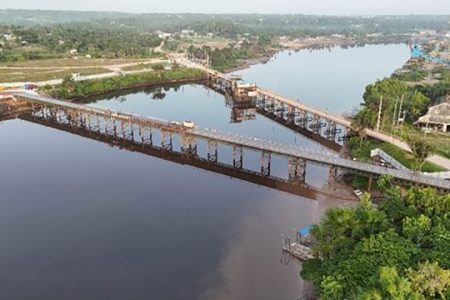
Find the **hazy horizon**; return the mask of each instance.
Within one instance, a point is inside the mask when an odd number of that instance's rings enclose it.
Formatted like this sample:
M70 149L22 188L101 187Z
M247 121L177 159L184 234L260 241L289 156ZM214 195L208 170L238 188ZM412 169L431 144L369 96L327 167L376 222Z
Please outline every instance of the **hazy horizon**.
M450 0L433 0L423 1L413 0L409 1L403 0L396 0L394 4L392 0L364 0L363 4L361 0L295 0L262 0L257 3L246 2L238 0L229 0L222 2L217 1L199 0L184 1L180 0L164 0L148 1L136 0L120 1L92 0L64 1L36 0L23 0L19 2L4 4L5 0L0 0L0 9L52 10L111 12L136 13L196 13L221 14L294 14L352 16L399 15L450 15Z

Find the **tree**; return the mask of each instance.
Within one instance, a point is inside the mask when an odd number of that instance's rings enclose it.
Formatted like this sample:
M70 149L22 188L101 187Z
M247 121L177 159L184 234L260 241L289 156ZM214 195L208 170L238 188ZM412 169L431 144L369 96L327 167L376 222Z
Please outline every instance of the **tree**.
M446 295L445 295L450 287L450 271L440 268L437 263L432 263L426 262L423 264L419 264L418 270L409 269L407 273L410 280L412 284L413 289L419 293L424 296L425 299L446 299Z
M401 300L406 299L419 299L419 295L413 291L411 282L409 282L407 278L404 278L399 275L395 267L381 267L380 272L380 283L382 292L384 296L383 299Z
M380 204L376 208L365 198L357 207L329 210L319 224L313 227L312 236L317 257L304 263L301 274L304 279L312 281L318 289L322 299L364 299L368 300L389 299L442 299L450 294L450 258L448 254L450 247L450 194L442 195L430 188L425 189L413 188L405 191L396 186L387 177L380 180L379 186L384 187L386 191ZM425 261L430 261L429 265L420 263Z
M360 138L360 149L361 149L363 141L366 136L365 128L371 128L373 123L373 121L376 117L376 115L372 112L374 111L366 110L362 110L357 113L353 119L352 123L352 127L357 131Z
M430 154L434 151L434 147L430 144L423 138L411 136L407 138L408 143L413 153L415 160L415 170L422 170L423 165Z

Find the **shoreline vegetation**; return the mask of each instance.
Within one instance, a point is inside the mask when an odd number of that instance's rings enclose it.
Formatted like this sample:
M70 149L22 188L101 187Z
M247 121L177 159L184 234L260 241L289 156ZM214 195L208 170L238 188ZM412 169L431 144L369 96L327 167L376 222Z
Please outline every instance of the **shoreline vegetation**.
M321 299L447 299L450 295L450 257L447 252L450 247L450 194L443 195L430 188L421 189L412 187L406 190L392 184L390 177L382 177L377 184L384 192L380 203L376 206L371 203L370 197L367 193L358 205L352 208L337 208L328 210L320 222L312 228L313 249L315 258L304 263L301 273L302 278L313 283Z
M40 91L51 96L61 99L68 100L75 100L82 101L88 98L117 91L160 85L175 83L185 83L192 82L204 79L205 75L202 71L195 69L189 69L178 68L170 70L151 71L144 73L132 74L96 80L75 82L70 76L64 79L63 83L57 86L45 86Z

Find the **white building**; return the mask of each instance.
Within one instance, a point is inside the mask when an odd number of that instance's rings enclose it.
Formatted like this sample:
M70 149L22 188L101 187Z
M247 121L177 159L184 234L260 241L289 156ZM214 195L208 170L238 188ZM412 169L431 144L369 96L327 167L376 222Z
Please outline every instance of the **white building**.
M424 130L429 130L440 131L446 133L450 133L450 95L444 97L443 102L437 105L433 106L429 108L427 114L419 118L414 124L418 126Z

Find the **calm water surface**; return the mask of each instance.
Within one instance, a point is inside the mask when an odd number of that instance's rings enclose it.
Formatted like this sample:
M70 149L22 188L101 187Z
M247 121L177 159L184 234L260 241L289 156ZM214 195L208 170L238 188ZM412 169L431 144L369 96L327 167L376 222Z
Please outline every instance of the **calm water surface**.
M284 51L279 53L266 64L255 65L248 69L236 72L235 73L243 76L243 79L249 82L255 82L264 87L309 104L339 114L351 112L354 108L358 108L367 85L392 74L394 70L402 66L410 57L410 52L407 44L399 44L395 45L368 45L364 47L345 49L337 48L317 50L303 50L296 52Z
M298 279L299 265L292 261L286 265L280 252L281 234L316 222L328 207L342 205L341 201L322 196L315 200L287 194L209 172L116 148L74 135L20 120L0 122L0 234L2 241L0 248L0 299L292 299L296 299L305 293L305 283ZM320 150L319 146L260 116L255 120L230 124L230 109L225 107L223 97L198 85L189 85L176 90L167 90L163 100L156 100L154 91L131 93L125 96L101 100L94 105L129 111L171 120L190 119L203 126L309 147ZM402 63L404 53L399 46L373 46L349 50L317 51L319 56L335 55L334 62L343 68L349 82L358 81L368 72L365 68L378 68L380 64L386 64L384 71L378 71L377 78L386 75ZM277 59L265 65L255 65L244 76L276 89L262 80L265 71L272 74L280 92L289 94L289 84L277 77L299 75L291 81L293 94L307 78L305 68L289 68L283 76L277 62L290 61L292 66L308 60L316 53L300 52L290 56L286 53L279 54ZM335 85L327 74L336 67L315 61L325 78L316 94L298 94L301 98L316 99L316 105ZM321 186L327 171L311 165L307 179L310 184ZM367 65L354 57L358 53L379 58ZM356 95L363 92L356 84L352 92ZM280 163L275 172L285 172L285 167ZM374 54L376 48L390 57ZM350 108L354 103L344 102ZM310 84L316 81L313 75ZM399 49L393 52L385 49Z

